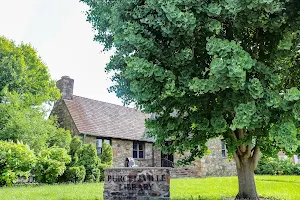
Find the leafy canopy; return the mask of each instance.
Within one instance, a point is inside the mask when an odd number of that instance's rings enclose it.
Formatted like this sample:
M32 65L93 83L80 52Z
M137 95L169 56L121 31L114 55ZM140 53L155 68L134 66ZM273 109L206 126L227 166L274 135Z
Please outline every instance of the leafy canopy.
M243 144L253 143L259 146L263 152L270 153L280 150L292 153L299 149L300 99L299 82L300 78L299 59L300 8L297 0L213 0L209 1L187 0L117 0L108 1L80 0L90 7L86 18L98 32L95 36L95 40L105 45L105 49L115 48L115 53L105 70L114 73L112 79L116 84L109 90L114 92L128 104L134 103L147 113L155 113L155 118L147 121L150 136L154 136L157 143L167 151L177 151L183 153L190 149L190 155L185 161L189 162L198 156L203 156L207 148L205 143L211 138L222 136L227 143L229 152L235 152L237 147ZM232 133L245 133L241 137ZM164 146L167 139L169 146Z
M0 92L6 88L10 92L15 92L21 96L24 101L31 105L40 105L45 102L50 101L56 100L59 96L59 90L55 87L55 83L50 77L47 66L43 63L40 57L38 57L36 50L29 45L25 44L15 45L14 42L10 41L4 37L0 37ZM3 99L3 96L0 96L0 99Z
M23 44L17 45L3 37L0 37L0 140L22 141L30 146L30 148L38 152L43 148L55 146L68 149L71 141L71 136L69 132L59 128L54 118L46 119L47 112L44 106L45 103L50 103L59 98L59 91L55 86L55 82L50 77L47 67L38 56L36 51L29 45Z

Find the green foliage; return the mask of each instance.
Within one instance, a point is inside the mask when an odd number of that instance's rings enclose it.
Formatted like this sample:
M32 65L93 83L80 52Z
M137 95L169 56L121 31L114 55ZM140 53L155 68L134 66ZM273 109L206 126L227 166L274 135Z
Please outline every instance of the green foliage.
M38 160L35 167L35 176L37 181L43 183L53 183L57 182L57 178L63 174L66 169L66 164L69 164L71 160L70 156L68 155L66 150L62 148L52 147L47 149L43 149L37 156Z
M112 146L105 142L103 142L102 145L102 154L100 156L101 163L99 164L100 176L100 181L104 181L104 169L112 166L113 158Z
M298 175L300 175L300 163L299 163L295 165L293 170L293 174Z
M88 182L98 182L100 178L100 172L99 165L101 162L98 156L97 155L97 151L95 145L91 144L85 144L79 149L77 153L78 157L78 161L76 165L79 166L84 166L86 170L86 174L85 181Z
M59 90L56 88L55 83L50 77L47 67L42 61L35 50L29 45L23 44L17 45L3 37L0 37L0 124L0 139L3 140L21 141L29 145L29 147L37 152L44 148L55 146L68 149L71 138L70 132L59 129L54 118L46 120L47 111L43 104L52 102L58 99L60 95Z
M9 186L16 182L18 178L28 178L30 170L33 168L36 161L36 158L33 151L30 150L28 146L21 143L17 143L1 141L0 142L0 186L6 185Z
M82 142L79 137L76 137L76 136L72 138L70 145L70 154L73 156L76 154L81 147L82 146Z
M103 142L102 147L102 152L100 156L101 163L104 164L108 165L112 165L113 158L113 154L111 145L107 144L109 143Z
M259 162L257 169L255 171L256 174L260 174L267 175L265 174L272 175L299 175L299 164L297 165L293 163L291 159L287 159L267 157L263 157Z
M66 176L66 180L67 182L78 183L82 183L84 181L86 173L86 171L84 167L85 166L81 166L77 167L72 167L68 168L65 172Z
M282 1L278 0L251 1L247 0L202 1L192 0L174 0L170 1L156 0L132 0L106 1L80 0L90 7L86 17L96 31L95 40L103 44L106 50L114 47L115 53L106 68L107 72L113 72L112 80L116 84L109 89L127 104L133 103L146 113L156 113L155 118L147 120L148 136L156 138L156 144L166 151L183 153L190 150L189 156L183 161L188 162L204 155L207 149L206 144L209 139L222 136L232 152L236 152L241 144L258 145L264 154L282 150L288 153L295 152L299 146L299 105L300 55L299 51L300 35L300 8L297 0ZM169 146L164 145L167 139Z
M31 149L33 149L37 152L44 148L48 147L55 146L68 149L71 140L71 136L70 132L60 128L59 129L55 118L45 119L46 111L39 107L29 107L25 105L21 96L15 93L15 94L4 92L6 97L6 101L2 101L0 104L0 139L3 140L21 141L29 145Z
M105 180L104 171L105 168L111 167L111 165L100 163L99 165L100 175L100 179L98 180L103 181Z
M16 45L11 41L3 37L0 37L0 72L1 70L0 79L0 92L5 88L10 92L15 92L21 96L24 102L28 103L27 104L36 106L41 104L47 101L52 101L56 100L59 96L59 90L55 86L55 82L50 79L50 75L46 66L41 59L37 54L36 50L31 46L26 44ZM5 97L0 96L1 101Z

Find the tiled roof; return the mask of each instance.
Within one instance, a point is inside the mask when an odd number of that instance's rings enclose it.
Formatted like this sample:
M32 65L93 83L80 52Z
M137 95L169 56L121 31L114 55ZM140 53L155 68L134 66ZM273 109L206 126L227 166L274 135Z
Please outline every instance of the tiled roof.
M147 115L135 109L117 105L99 101L77 96L73 95L73 100L64 100L65 103L72 117L79 132L95 136L113 138L118 138L123 139L145 141L154 141L150 138L145 138L145 119L151 115Z

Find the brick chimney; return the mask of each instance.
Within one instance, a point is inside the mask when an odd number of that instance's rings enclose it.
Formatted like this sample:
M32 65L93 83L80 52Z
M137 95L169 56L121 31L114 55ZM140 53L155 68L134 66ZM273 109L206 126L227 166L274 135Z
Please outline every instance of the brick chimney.
M73 98L73 92L74 80L72 79L68 76L62 76L61 79L56 82L56 83L57 88L59 88L62 95L62 99L68 100L72 100Z

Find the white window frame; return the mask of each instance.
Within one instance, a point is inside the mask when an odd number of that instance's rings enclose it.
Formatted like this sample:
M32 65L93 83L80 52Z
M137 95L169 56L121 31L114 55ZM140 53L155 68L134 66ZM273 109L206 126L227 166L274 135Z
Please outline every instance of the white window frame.
M221 152L222 158L227 158L226 146L226 142L225 141L221 141Z
M134 158L140 159L144 159L145 157L145 144L144 142L134 141L133 141L132 156ZM143 152L143 156L141 158L140 156L140 152ZM135 158L134 153L135 151L137 155ZM136 150L134 147L135 145L133 144L136 144ZM142 147L142 150L140 150L140 147Z

